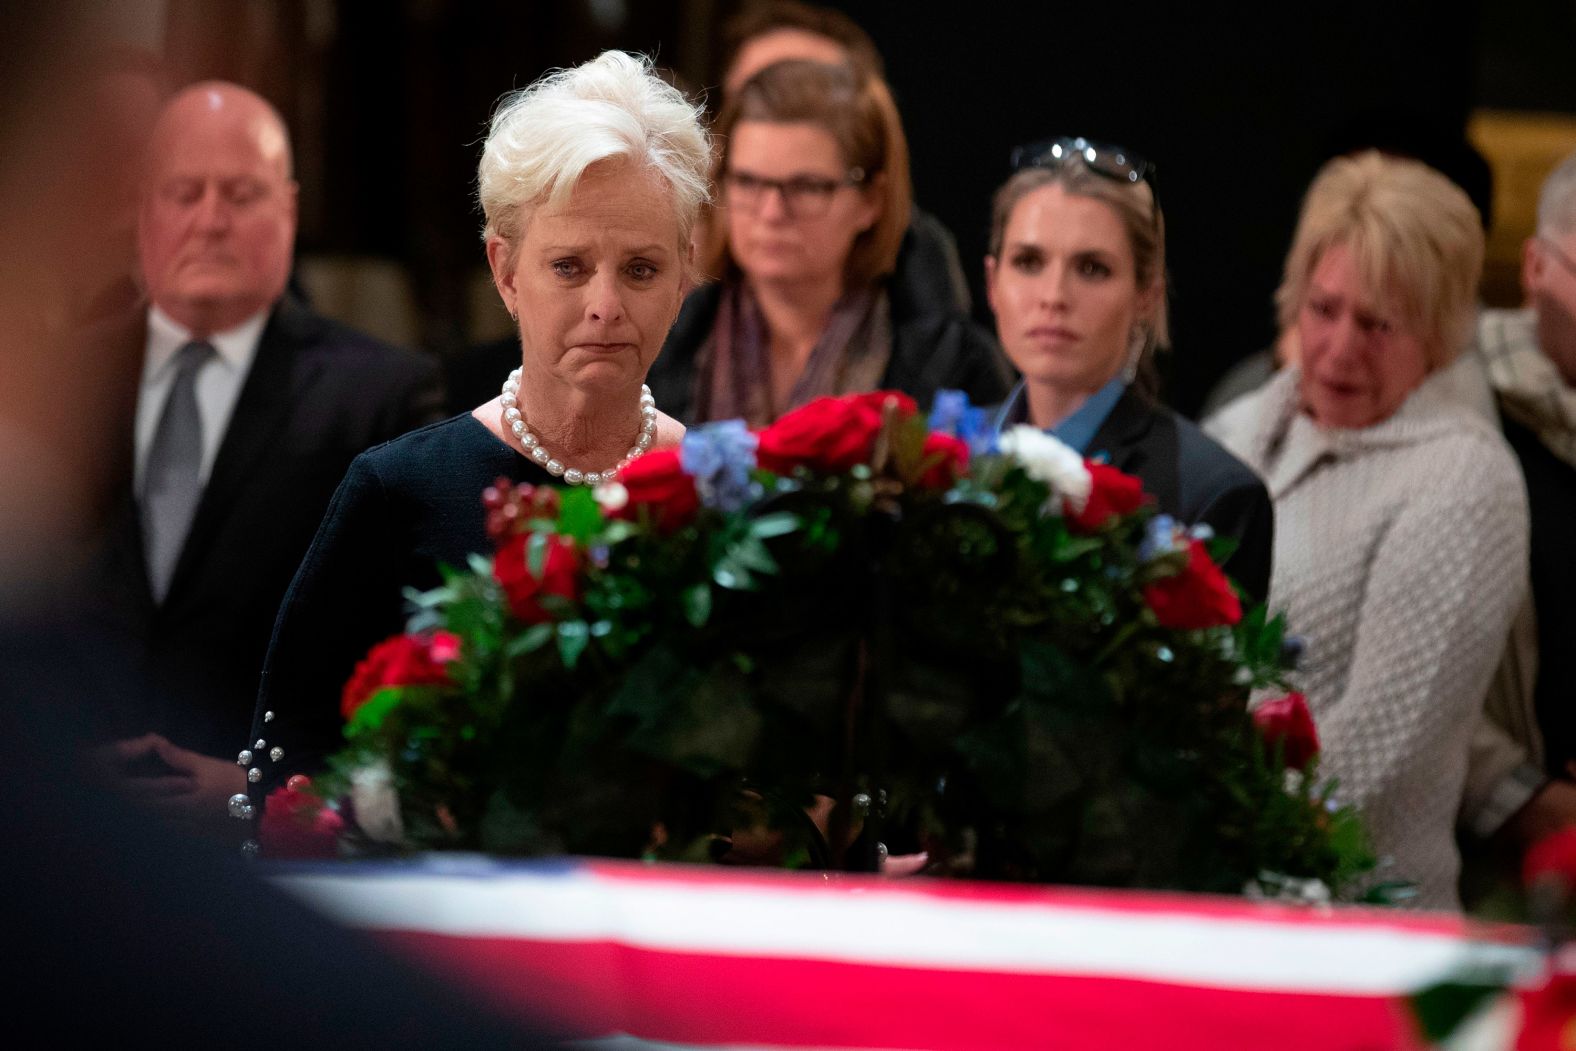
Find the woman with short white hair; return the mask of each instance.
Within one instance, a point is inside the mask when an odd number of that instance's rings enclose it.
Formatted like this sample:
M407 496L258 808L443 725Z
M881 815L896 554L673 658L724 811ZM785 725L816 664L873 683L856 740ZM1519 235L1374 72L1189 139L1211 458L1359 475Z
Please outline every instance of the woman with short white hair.
M1460 351L1472 321L1485 246L1478 216L1466 195L1442 175L1419 163L1369 152L1329 162L1309 188L1277 298L1282 328L1295 328L1301 347L1300 363L1224 410L1206 429L1263 476L1275 506L1276 526L1270 600L1308 644L1300 676L1323 743L1321 773L1337 780L1337 797L1360 808L1377 851L1395 862L1384 874L1416 883L1422 905L1455 906L1459 861L1453 836L1473 728L1525 586L1528 532L1527 500L1516 463L1495 428L1453 396L1444 369Z
M284 755L261 766L258 800L290 774L313 770L341 741L339 690L370 645L402 630L404 589L437 586L439 564L463 566L470 554L490 550L480 495L499 477L518 483L596 484L615 479L623 468L650 449L676 446L684 429L656 407L644 381L689 288L693 263L691 235L706 196L710 148L698 108L654 73L649 60L611 51L579 67L556 72L504 100L493 119L478 173L486 252L499 295L520 330L520 366L499 380L501 394L472 410L364 453L353 462L282 606L264 672L251 740L265 740Z

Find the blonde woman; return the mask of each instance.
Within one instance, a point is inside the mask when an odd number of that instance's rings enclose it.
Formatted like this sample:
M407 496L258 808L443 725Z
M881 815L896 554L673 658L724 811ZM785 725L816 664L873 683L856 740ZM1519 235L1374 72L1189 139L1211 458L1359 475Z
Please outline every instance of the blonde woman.
M1208 429L1264 476L1275 504L1276 530L1270 601L1308 641L1301 678L1323 742L1323 772L1338 779L1340 797L1362 809L1377 850L1395 863L1386 873L1416 883L1420 905L1454 907L1459 863L1452 832L1485 693L1525 588L1529 516L1520 471L1496 429L1456 398L1443 371L1463 345L1473 318L1485 244L1478 216L1466 195L1442 175L1419 163L1368 152L1326 164L1308 191L1277 299L1282 328L1295 328L1302 357L1262 389L1228 406Z

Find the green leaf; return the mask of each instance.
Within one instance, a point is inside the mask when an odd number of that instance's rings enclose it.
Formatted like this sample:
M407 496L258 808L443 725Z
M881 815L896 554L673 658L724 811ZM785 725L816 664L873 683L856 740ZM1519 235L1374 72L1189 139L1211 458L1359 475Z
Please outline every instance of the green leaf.
M713 579L719 586L731 590L746 591L754 589L756 585L753 576L747 568L731 552L721 559L713 569Z
M550 536L548 533L539 531L531 534L527 542L526 557L527 568L530 574L537 580L541 580L544 574Z
M700 583L685 590L681 595L686 620L696 628L704 627L710 616L712 605L712 595L709 585Z
M748 569L763 573L776 573L777 564L763 544L752 536L741 541L731 552L732 558L740 565Z
M415 609L432 609L453 598L454 594L453 589L446 587L442 587L423 592L413 587L406 587L403 591L403 597L407 605Z
M605 523L599 538L602 543L611 546L619 543L638 533L638 528L631 522L619 518Z
M491 578L493 570L493 560L491 556L476 552L471 552L468 557L467 561L471 573L481 578Z
M396 686L386 686L380 688L354 712L344 731L347 738L353 739L374 733L379 730L389 714L400 705L404 698L404 688Z
M1240 545L1240 538L1223 536L1214 536L1204 543L1206 550L1217 566L1221 565L1234 554Z
M803 527L805 522L799 515L789 512L774 512L752 520L748 526L749 535L758 540L765 540L789 534Z
M587 646L590 638L589 627L584 620L573 620L560 623L557 628L557 637L559 653L564 665L568 669L573 670Z
M571 538L583 544L587 542L601 531L603 524L602 514L591 489L576 486L569 489L563 496L556 528L558 534Z
M508 642L504 650L506 657L511 660L540 649L555 635L555 627L551 624L545 623L532 626Z

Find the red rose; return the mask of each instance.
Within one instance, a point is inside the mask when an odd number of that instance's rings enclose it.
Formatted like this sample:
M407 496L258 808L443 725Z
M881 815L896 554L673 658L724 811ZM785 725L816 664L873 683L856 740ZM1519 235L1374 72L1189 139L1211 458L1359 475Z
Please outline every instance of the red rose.
M428 636L399 635L377 644L357 666L342 692L341 713L347 721L375 693L385 686L442 685L452 682L446 665L459 656L460 639L450 632L437 631Z
M1236 624L1242 617L1240 602L1231 584L1211 559L1201 540L1189 539L1189 562L1181 573L1153 582L1144 588L1145 599L1162 626L1177 630L1190 630Z
M889 400L895 401L900 415L911 415L918 410L912 398L899 392L879 391L857 395L819 398L786 414L760 432L756 458L760 467L781 474L789 473L794 467L802 465L821 473L837 473L870 461L883 421L884 408Z
M298 775L291 778L289 786L278 788L268 796L259 826L259 839L266 855L273 858L313 859L338 857L337 838L344 827L343 819L310 790L310 781Z
M1315 725L1304 695L1298 691L1288 695L1263 702L1252 709L1252 719L1267 747L1272 753L1278 744L1285 764L1288 768L1302 770L1319 753L1320 745Z
M700 502L693 478L683 471L679 450L668 448L650 452L632 462L620 472L617 480L627 490L629 502L613 514L617 517L632 520L639 517L641 507L645 509L660 530L667 531L678 529L693 519L699 508Z
M573 542L566 537L549 536L540 579L533 575L529 566L528 549L531 534L518 534L508 538L498 549L495 557L493 575L504 591L514 616L525 623L539 623L552 619L539 600L543 595L556 595L572 601L579 597L579 558Z
M924 460L929 464L919 480L920 485L933 488L947 488L959 477L966 472L969 459L969 448L966 442L948 434L937 432L927 434L923 447Z
M1086 533L1097 531L1115 517L1131 514L1148 500L1140 480L1106 464L1086 460L1085 465L1091 476L1091 491L1082 511L1069 517L1069 523L1075 529Z
M1523 881L1529 887L1542 880L1557 880L1564 885L1568 894L1572 888L1576 888L1576 826L1569 826L1543 837L1527 850L1523 862Z

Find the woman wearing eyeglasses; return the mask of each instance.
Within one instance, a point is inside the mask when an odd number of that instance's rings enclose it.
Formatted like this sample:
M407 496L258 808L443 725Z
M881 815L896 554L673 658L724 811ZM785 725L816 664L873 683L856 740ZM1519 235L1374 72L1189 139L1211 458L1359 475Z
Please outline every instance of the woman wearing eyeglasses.
M1238 541L1224 568L1255 599L1268 593L1274 518L1268 494L1255 474L1187 421L1158 403L1143 376L1150 355L1167 341L1164 219L1148 177L1149 165L1129 151L1068 137L1021 148L1014 157L1016 171L995 195L986 269L986 293L996 317L999 342L1023 378L993 418L997 429L1027 423L1048 431L1089 457L1103 457L1114 466L1141 479L1161 511L1188 525L1207 525L1216 534Z
M909 155L896 109L884 81L844 66L790 60L769 66L748 80L730 99L713 130L720 145L714 172L720 202L701 248L701 268L717 280L690 296L648 380L659 403L686 423L738 417L758 426L818 396L887 388L904 390L925 406L938 389L959 388L981 403L999 400L1009 387L1005 366L988 336L938 298L891 278L910 213Z
M1211 424L1211 431L1265 476L1276 505L1277 529L1271 603L1308 642L1300 678L1323 742L1321 772L1336 779L1340 798L1362 810L1375 848L1395 863L1385 876L1415 882L1423 905L1455 906L1459 860L1453 835L1475 726L1527 580L1527 499L1516 461L1493 426L1455 394L1448 370L1472 325L1485 243L1478 215L1464 192L1428 166L1369 152L1327 163L1308 191L1276 298L1283 327L1296 327L1301 362L1225 409Z

